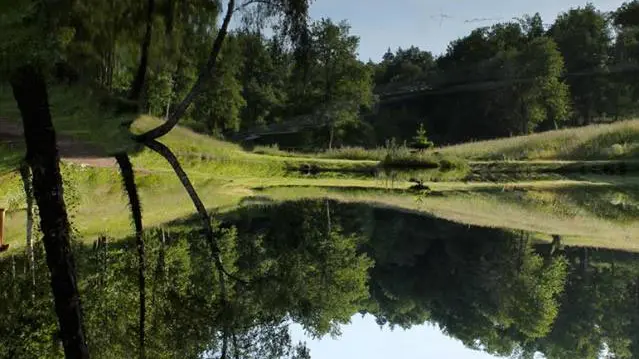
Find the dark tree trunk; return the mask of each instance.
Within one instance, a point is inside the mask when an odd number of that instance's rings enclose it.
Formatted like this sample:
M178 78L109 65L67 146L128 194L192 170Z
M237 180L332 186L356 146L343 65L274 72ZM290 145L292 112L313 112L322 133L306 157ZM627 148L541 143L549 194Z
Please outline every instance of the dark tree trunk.
M145 327L146 305L145 270L146 270L145 249L145 244L143 238L143 226L142 221L141 206L135 182L134 172L128 155L124 153L118 153L115 157L120 168L123 184L126 190L128 196L135 229L136 245L138 253L138 276L139 298L139 325L138 329L139 341L139 358L145 358Z
M334 126L335 125L331 124L329 126L329 138L328 149L331 150L333 145L334 135Z
M152 33L153 16L155 5L155 0L148 0L146 26L145 35L140 47L141 56L137 71L131 89L130 98L134 100L139 100L144 86L148 64L149 53L149 49L151 41Z
M60 334L63 344L66 358L90 358L83 329L83 322L81 306L77 285L75 264L70 244L70 227L63 195L62 179L59 167L59 158L55 134L49 109L47 89L43 75L35 67L28 65L15 71L11 78L13 93L22 116L27 153L27 161L32 169L34 196L39 209L40 221L47 262L51 275L51 283L56 312L60 327Z

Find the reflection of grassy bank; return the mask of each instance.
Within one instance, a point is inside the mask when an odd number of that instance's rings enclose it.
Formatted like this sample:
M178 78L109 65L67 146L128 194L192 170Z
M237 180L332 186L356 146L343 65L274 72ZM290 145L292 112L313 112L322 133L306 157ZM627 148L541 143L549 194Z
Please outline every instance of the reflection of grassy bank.
M639 196L639 191L602 186L597 188L585 187L512 187L500 189L496 186L478 186L475 191L457 190L450 188L423 196L418 196L410 192L398 191L325 188L307 188L304 195L307 199L325 197L348 202L364 202L411 211L427 213L457 222L473 225L528 231L538 233L540 239L551 240L550 235L556 234L562 236L568 244L574 244L639 251L639 222L634 213L639 211L636 200ZM293 199L289 188L269 188L262 193L264 196L280 200ZM630 205L635 207L629 210Z

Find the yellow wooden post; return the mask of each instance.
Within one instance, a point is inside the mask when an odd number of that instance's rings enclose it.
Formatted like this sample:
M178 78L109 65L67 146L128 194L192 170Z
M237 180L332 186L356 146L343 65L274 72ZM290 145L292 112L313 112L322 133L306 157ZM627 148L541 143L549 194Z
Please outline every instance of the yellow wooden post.
M0 252L1 252L5 250L10 246L4 244L4 227L5 213L5 209L1 208L0 209Z

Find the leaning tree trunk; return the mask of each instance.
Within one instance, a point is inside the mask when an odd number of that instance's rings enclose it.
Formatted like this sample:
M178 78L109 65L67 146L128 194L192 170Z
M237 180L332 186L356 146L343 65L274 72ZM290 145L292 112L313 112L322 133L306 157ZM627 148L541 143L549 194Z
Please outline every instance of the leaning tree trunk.
M11 77L11 86L23 120L24 132L27 151L27 161L32 169L34 196L39 209L40 221L47 262L51 275L51 283L56 312L60 327L60 335L62 340L66 358L90 358L83 329L83 320L76 276L76 270L70 243L70 225L63 196L63 189L56 138L50 115L47 90L44 78L40 71L33 66L28 65L17 69Z

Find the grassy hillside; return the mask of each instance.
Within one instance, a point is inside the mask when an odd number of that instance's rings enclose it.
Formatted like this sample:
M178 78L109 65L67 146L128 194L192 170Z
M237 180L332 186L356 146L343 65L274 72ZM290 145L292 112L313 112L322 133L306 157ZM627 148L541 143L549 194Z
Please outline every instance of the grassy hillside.
M639 159L639 120L631 120L610 124L596 125L552 131L523 136L519 136L501 139L475 142L440 148L434 150L443 155L455 156L472 160L600 160L623 159Z
M384 161L390 152L401 162L437 163L443 159L455 162L461 159L475 161L554 161L639 160L639 120L629 120L611 124L595 125L551 131L523 136L518 136L492 140L472 142L458 145L436 148L417 155L404 146L394 144L372 149L353 147L339 148L311 154L287 152L274 147L257 146L254 153L284 157L338 158L344 159Z

